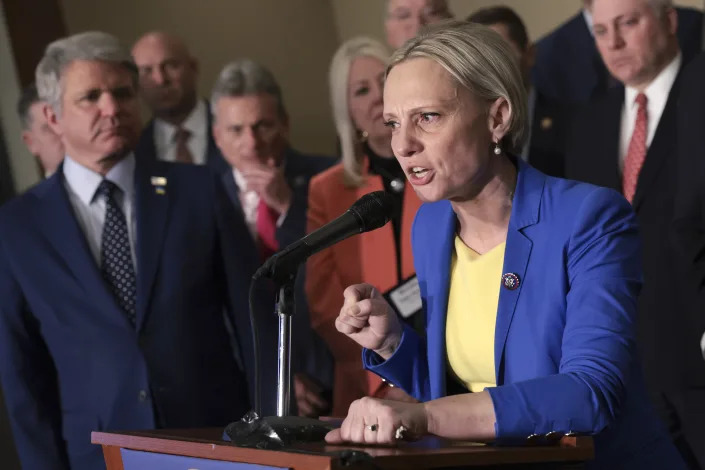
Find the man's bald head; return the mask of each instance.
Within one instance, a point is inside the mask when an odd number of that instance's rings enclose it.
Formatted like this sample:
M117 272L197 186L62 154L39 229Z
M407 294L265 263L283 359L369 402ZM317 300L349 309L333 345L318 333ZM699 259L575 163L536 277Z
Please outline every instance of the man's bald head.
M132 49L133 58L139 69L140 89L147 104L156 116L174 124L180 124L193 109L197 101L196 82L198 65L185 44L181 39L168 33L155 31L147 33L137 40Z

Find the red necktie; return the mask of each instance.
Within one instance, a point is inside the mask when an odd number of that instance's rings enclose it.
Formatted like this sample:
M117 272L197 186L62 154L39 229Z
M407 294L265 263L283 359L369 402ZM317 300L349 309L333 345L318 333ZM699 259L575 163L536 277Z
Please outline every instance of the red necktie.
M622 184L623 188L623 193L627 200L631 203L635 193L639 174L644 162L647 151L647 133L648 125L647 98L645 94L639 93L635 100L638 106L634 129L627 152L624 163Z
M258 242L262 259L266 260L279 249L276 237L276 223L280 215L278 212L271 208L260 198L257 210L257 216L256 225L258 237Z

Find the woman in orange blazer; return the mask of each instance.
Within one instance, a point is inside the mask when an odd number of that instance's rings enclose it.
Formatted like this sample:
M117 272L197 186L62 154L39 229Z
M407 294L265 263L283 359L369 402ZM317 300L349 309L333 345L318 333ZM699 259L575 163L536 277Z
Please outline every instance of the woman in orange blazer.
M396 202L392 222L380 229L350 238L311 257L307 265L306 288L312 326L327 343L335 359L335 371L332 414L344 417L351 402L364 396L372 396L396 399L412 399L402 391L390 387L377 376L362 369L360 346L337 332L334 324L342 305L344 288L354 283L367 282L386 292L414 274L410 235L412 222L420 203L394 156L391 147L391 131L385 126L382 116L382 89L388 54L386 48L375 40L361 37L349 40L338 49L332 60L329 78L334 117L341 148L342 162L313 178L309 187L308 232L315 230L342 214L360 197L372 191L384 190L393 195Z

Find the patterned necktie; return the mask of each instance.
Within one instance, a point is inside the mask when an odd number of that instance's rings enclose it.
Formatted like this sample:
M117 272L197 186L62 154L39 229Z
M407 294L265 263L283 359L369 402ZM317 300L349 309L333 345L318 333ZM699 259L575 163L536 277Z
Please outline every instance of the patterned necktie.
M645 159L647 151L647 133L648 125L647 98L645 94L639 93L635 100L638 106L634 129L627 152L624 163L622 184L624 197L631 203L633 199L636 189L639 175Z
M176 144L176 148L175 161L183 163L193 163L193 158L187 144L191 136L191 132L189 130L182 128L178 128L174 135L174 140Z
M136 322L136 277L133 264L126 220L125 216L115 200L115 192L121 190L113 182L104 179L99 186L96 195L104 198L106 206L105 218L102 235L101 246L101 270L103 277L108 284L119 305L124 311L133 326Z
M266 204L261 197L257 209L257 214L256 225L258 237L258 242L262 259L265 260L275 253L278 249L278 242L276 238L276 222L280 215Z

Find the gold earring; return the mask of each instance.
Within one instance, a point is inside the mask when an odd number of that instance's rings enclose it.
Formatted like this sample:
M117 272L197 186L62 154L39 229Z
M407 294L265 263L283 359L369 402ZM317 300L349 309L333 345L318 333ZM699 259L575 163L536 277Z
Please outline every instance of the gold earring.
M367 140L369 135L368 132L363 130L359 132L359 141L363 143L365 143Z

